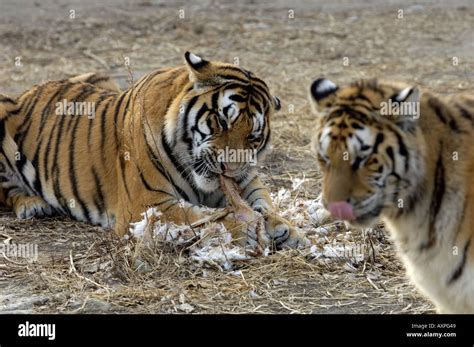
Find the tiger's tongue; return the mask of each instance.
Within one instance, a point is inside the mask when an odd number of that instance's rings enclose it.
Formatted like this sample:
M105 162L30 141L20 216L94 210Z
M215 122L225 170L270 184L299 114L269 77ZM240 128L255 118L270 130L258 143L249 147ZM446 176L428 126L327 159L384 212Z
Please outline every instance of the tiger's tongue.
M349 203L343 201L341 202L333 202L329 203L328 208L329 211L332 217L336 219L345 220L351 220L355 219L355 218L352 207Z

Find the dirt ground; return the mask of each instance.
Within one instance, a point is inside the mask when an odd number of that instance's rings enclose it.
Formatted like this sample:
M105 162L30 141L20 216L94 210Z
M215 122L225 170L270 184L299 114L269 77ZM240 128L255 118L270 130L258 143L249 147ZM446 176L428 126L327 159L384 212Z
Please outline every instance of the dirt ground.
M474 3L470 1L394 1L370 0L355 2L346 0L296 1L193 1L47 1L1 0L0 8L0 92L13 96L36 83L92 71L105 72L115 77L125 86L126 73L123 60L129 58L136 77L160 67L182 64L184 51L190 50L208 59L239 63L267 81L274 94L282 99L283 109L272 119L274 149L260 170L274 193L283 187L291 190L296 179L305 179L297 194L307 199L315 199L319 193L319 176L308 146L313 126L313 118L307 100L308 87L313 79L324 75L340 83L363 77L375 77L421 84L441 93L474 90ZM293 250L242 263L236 271L195 268L180 254L167 249L157 250L154 272L144 273L130 269L130 246L98 228L60 218L20 221L4 208L0 213L0 242L33 243L38 245L39 259L34 264L15 259L0 259L0 313L89 313L93 312L166 313L173 312L192 313L433 313L433 307L421 297L406 279L389 238L381 229L375 232L350 231L354 242L369 245L372 250L359 262L344 258L312 259ZM325 238L327 244L347 231L341 224Z

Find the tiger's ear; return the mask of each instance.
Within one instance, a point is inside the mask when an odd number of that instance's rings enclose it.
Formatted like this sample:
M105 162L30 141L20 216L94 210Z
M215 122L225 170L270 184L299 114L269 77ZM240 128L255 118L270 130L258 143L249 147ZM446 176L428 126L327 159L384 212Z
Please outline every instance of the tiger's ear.
M331 105L335 98L335 94L339 88L336 84L328 79L324 78L317 78L312 84L310 90L312 102L315 111L318 111L327 107Z
M416 87L409 87L402 89L402 90L391 97L393 103L394 102L399 102L397 103L404 102L419 102L420 97L420 93L418 88Z
M208 61L188 51L185 54L185 61L187 66L190 73L190 80L194 82L199 82L197 81L203 82L212 79L212 64Z
M273 97L274 109L275 111L279 111L281 108L281 103L280 99L276 96Z
M387 106L386 115L390 117L398 126L405 130L412 129L420 115L420 90L416 87L407 87L394 94L390 99L387 105L382 105L381 112L383 116L384 106Z

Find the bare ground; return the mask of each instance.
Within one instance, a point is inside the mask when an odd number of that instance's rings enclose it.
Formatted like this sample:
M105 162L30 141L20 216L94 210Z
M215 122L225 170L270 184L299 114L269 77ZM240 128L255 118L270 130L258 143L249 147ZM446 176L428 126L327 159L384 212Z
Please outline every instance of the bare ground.
M101 71L113 75L125 85L124 57L129 57L137 76L163 66L181 64L185 50L191 50L207 58L232 62L237 57L241 65L263 77L283 102L283 110L273 119L274 149L261 169L267 182L275 193L281 186L290 189L295 178L306 178L298 193L309 200L319 194L319 176L308 147L313 121L307 100L307 90L314 77L326 76L340 83L363 77L376 77L422 84L442 93L474 89L474 5L468 1L422 1L415 3L407 1L361 1L356 4L349 1L245 2L238 4L228 1L188 2L136 1L23 1L3 0L0 5L0 92L14 95L36 83L91 71ZM174 249L156 250L153 271L145 273L132 269L131 246L98 228L61 218L19 221L6 209L0 212L0 241L38 244L40 258L34 264L18 259L0 259L0 312L29 312L33 313L116 312L147 313L182 312L220 313L225 312L318 313L432 313L433 309L408 282L390 241L384 233L365 233L355 230L350 234L354 242L370 246L371 250L360 263L347 258L311 259L299 252L286 251L267 257L244 262L239 267L240 273L193 267L184 255ZM348 230L338 225L324 240L328 244ZM397 18L399 8L403 10L403 19ZM15 65L15 57L20 57L21 66ZM294 19L289 18L289 10L294 10ZM71 10L75 10L75 19L70 19ZM179 19L180 10L184 10L184 19ZM453 65L453 56L458 59L459 65Z

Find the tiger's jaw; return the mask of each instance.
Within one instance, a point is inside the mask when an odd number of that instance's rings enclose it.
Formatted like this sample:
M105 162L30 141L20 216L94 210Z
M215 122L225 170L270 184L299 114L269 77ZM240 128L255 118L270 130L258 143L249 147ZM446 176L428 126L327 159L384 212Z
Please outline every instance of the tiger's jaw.
M368 228L373 227L379 222L380 218L379 216L373 217L375 216L367 215L363 215L349 221L345 221L349 226L357 228Z
M192 174L193 175L193 179L197 188L198 188L204 192L209 193L211 193L215 191L219 188L219 175L212 172L209 172L205 174L198 173L194 170Z
M192 175L195 186L202 191L206 193L212 193L219 189L220 185L219 179L220 175L223 175L240 181L248 175L248 171L245 166L234 170L230 170L228 165L212 159L216 156L210 155L200 156L193 161L198 163L192 171Z
M366 214L358 216L353 219L348 220L348 219L337 218L333 216L331 215L334 219L343 221L348 225L355 228L367 228L374 227L380 220L380 215L375 216L371 214Z
M244 182L253 174L252 163L245 160L232 161L226 161L222 159L229 159L218 155L219 151L204 150L195 149L191 156L188 159L190 163L193 163L192 176L193 181L196 187L206 193L212 193L219 189L220 185L219 178L222 175L235 180L238 182Z
M245 181L249 175L248 170L241 171L235 172L222 172L218 173L209 170L204 174L193 171L193 179L195 183L196 187L203 191L203 192L210 193L214 192L219 189L220 185L219 180L219 176L222 175L240 181Z
M212 167L208 166L201 172L193 171L192 175L196 187L203 191L203 192L210 193L214 192L219 189L220 185L219 180L219 176L222 175L231 178L240 182L246 181L250 175L251 170L247 168L239 169L241 170L227 171L219 170Z

